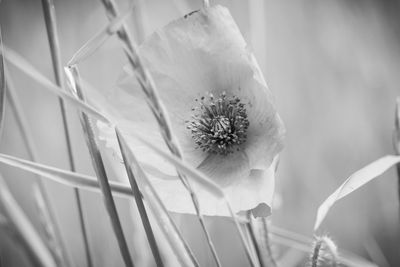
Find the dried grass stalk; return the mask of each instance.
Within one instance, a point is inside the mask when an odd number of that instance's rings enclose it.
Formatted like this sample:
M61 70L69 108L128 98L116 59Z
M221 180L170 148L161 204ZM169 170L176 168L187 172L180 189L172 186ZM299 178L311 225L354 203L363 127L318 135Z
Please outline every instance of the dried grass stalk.
M57 27L55 9L53 0L42 0L43 11L44 15L46 28L49 41L51 56L56 83L60 88L65 88L64 84L62 67L59 41L57 31ZM90 252L89 243L84 219L82 202L79 190L75 188L73 189L78 212L78 217L84 243L85 252L87 263L89 267L93 266ZM73 154L69 128L65 105L63 99L59 97L59 103L61 114L66 145L67 149L68 161L71 171L75 171L76 169Z
M179 231L159 197L152 185L146 174L145 174L136 158L128 147L124 138L118 130L116 129L117 138L122 150L125 155L125 163L129 165L133 173L136 178L141 189L141 191L150 207L161 229L167 238L175 255L183 266L199 266L197 261L193 253L181 235Z
M180 149L171 130L171 128L167 113L159 97L153 80L149 72L145 68L137 51L136 45L125 26L124 23L121 28L117 32L117 34L124 46L126 54L140 84L148 100L149 105L159 125L160 130L165 142L171 153L180 158L182 157ZM218 267L221 266L220 261L209 233L206 227L197 196L186 177L178 172L178 175L186 189L187 189L191 197L195 210L195 211L205 235L208 245ZM102 2L105 7L108 18L111 20L118 16L118 11L116 5L113 0L102 0Z
M91 120L89 119L88 115L82 112L80 115L82 127L92 160L92 163L98 179L102 193L104 202L120 249L124 262L127 267L134 266L129 250L123 231L114 200L111 192L111 188L108 179L101 153L98 146ZM70 68L71 75L67 76L75 79L69 83L73 85L78 97L84 102L85 100L80 87L78 73L75 68Z
M30 159L37 162L40 161L34 141L32 138L32 131L30 128L22 107L17 95L13 81L6 68L6 70L7 99L15 115L15 118L28 154ZM46 221L42 222L47 224L42 226L45 228L52 229L54 240L48 240L56 246L57 246L56 250L61 251L59 262L61 262L63 266L71 266L71 260L62 237L60 228L54 211L52 207L49 195L42 178L43 177L37 176L35 181L38 189L41 192L37 192L43 200L42 210L48 215Z

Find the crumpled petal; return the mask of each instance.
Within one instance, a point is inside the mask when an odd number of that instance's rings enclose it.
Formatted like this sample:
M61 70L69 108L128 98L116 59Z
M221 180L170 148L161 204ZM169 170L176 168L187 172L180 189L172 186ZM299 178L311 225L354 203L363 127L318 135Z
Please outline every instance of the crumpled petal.
M225 190L238 211L257 207L261 203L271 204L273 192L273 160L282 148L284 129L282 122L274 107L272 95L267 86L253 54L248 51L247 45L227 9L220 6L214 6L194 13L171 23L155 33L139 47L139 52L144 64L154 79L159 95L169 114L172 129L182 149L184 161L205 173ZM129 146L144 165L145 171L152 177L158 191L170 210L181 212L193 211L192 204L188 194L179 180L174 180L177 171L152 151L144 146L134 138L134 134L141 134L159 147L167 150L152 113L147 105L144 94L130 68L126 66L125 73L116 87L107 93L106 98L120 129L128 139ZM228 96L237 95L245 105L250 124L247 134L248 138L239 151L227 156L211 155L196 148L190 131L186 129L185 121L190 119L193 114L192 107L196 104L194 100L203 96L209 91L216 96L225 91ZM210 215L218 215L224 208L207 192L200 193L204 199L203 212ZM104 125L99 125L101 139L115 151L119 151L114 132L109 130Z

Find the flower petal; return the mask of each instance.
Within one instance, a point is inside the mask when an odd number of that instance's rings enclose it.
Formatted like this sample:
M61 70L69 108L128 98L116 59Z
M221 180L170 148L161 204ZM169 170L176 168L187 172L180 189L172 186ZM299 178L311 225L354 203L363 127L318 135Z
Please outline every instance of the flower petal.
M278 156L276 157L268 170L252 170L248 179L242 179L235 183L223 188L224 191L231 203L233 209L236 213L243 211L252 210L254 216L259 217L265 217L269 215L271 210L275 184L275 170ZM194 214L195 212L190 197L180 181L163 180L153 177L152 182L164 203L169 210L173 212ZM213 216L230 216L225 204L208 192L197 187L194 187L199 200L201 210L204 215Z
M227 9L219 6L215 6L205 11L199 11L187 17L171 23L151 36L140 48L140 53L145 64L150 71L159 89L159 94L169 112L174 132L181 144L185 160L196 167L207 157L206 153L196 149L190 133L185 127L185 120L190 120L192 113L191 109L195 104L195 99L204 96L207 91L217 95L225 91L229 95L238 95L247 106L250 123L248 146L246 144L246 152L249 157L251 168L264 169L268 168L274 156L280 151L283 132L283 126L280 119L275 110L271 93L267 87L265 81L254 57L248 50L244 40ZM130 95L139 101L145 99L133 74L127 67L128 77L123 77L119 90L123 89L128 97Z
M212 154L208 155L206 159L201 163L198 169L216 182L220 187L224 188L230 185L239 183L242 180L247 180L250 174L249 162L246 154L240 151L230 154L226 155Z
M220 6L213 6L171 23L151 36L139 49L144 64L151 74L157 86L159 95L169 114L172 128L182 149L184 160L209 176L223 188L233 204L235 211L257 208L258 213L266 215L271 204L274 185L274 159L281 149L284 128L273 103L273 98L252 53L248 51L247 45L227 9ZM146 172L152 176L158 191L170 210L181 212L194 212L189 195L179 180L173 180L177 172L155 153L142 146L130 133L142 134L163 149L167 149L159 132L158 126L148 106L141 88L128 67L117 87L109 91L107 97L108 104L113 107L118 125L128 139L130 147L145 165ZM229 96L237 95L245 105L250 124L247 134L247 141L241 145L240 151L225 156L219 155L211 155L196 148L190 130L186 129L185 121L190 120L195 100L210 92L217 96L224 91ZM209 215L227 214L225 206L208 193L195 188L201 199L202 210ZM109 134L103 129L103 137L117 151L119 150L114 133Z

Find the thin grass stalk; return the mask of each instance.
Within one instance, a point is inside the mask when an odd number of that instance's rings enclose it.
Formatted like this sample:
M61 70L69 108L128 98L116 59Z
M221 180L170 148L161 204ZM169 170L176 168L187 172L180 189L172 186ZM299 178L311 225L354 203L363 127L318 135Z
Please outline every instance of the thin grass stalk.
M123 159L126 170L130 184L135 197L135 201L141 217L143 226L145 230L149 244L151 248L156 264L160 267L164 266L152 229L143 201L137 182L130 165L129 166L128 160L126 154L126 149L121 143L119 137L118 142ZM117 136L118 137L118 132L116 132Z
M273 256L269 236L269 232L268 227L269 229L267 218L263 218L255 219L252 215L251 210L247 214L247 222L243 222L248 228L251 236L252 242L256 251L257 257L260 263L260 266L263 267L269 266L270 267L277 267L277 264Z
M124 13L110 21L108 25L107 25L91 38L74 54L70 60L67 65L70 66L76 65L86 59L92 55L109 39L117 32L126 19L130 16L134 9L132 4Z
M8 224L10 223L3 224L2 225L0 221L0 232L1 230L4 232L9 236L17 247L19 249L25 253L33 265L37 266L41 266L41 264L37 259L37 257L34 253L30 248L21 235L13 225ZM0 263L2 263L1 259L0 258Z
M1 26L0 29L0 137L2 134L5 114L6 102L5 104L6 96L6 81L5 68L3 54L3 45L1 31Z
M400 155L400 98L399 96L396 100L395 117L395 126L393 138L394 152L395 150L396 155ZM399 215L400 213L400 164L397 164L396 169L397 169L398 187L398 193L399 211Z
M162 262L158 247L148 218L146 210L144 206L141 194L137 185L136 181L130 168L125 162L125 156L124 151L121 147L121 151L124 158L124 162L127 169L127 172L131 186L132 191L134 192L135 202L136 202L148 240L150 246L156 263L160 267L164 266L163 262ZM74 83L77 96L83 101L86 101L82 88L81 81L78 68L77 66L70 66L69 69L72 78L74 79ZM103 163L99 171L105 174Z
M237 216L233 210L231 205L227 197L221 188L214 182L205 175L193 167L186 164L178 157L172 154L172 155L168 153L146 140L139 136L135 136L144 144L145 144L155 152L156 152L165 159L169 163L174 165L178 171L182 172L194 179L194 181L207 190L219 199L224 201L230 215L233 219L242 244L244 248L247 257L251 266L257 266L253 259L251 251L238 220Z
M199 265L194 255L180 233L177 227L154 189L148 179L140 168L137 161L134 161L131 166L139 166L135 168L141 171L136 176L140 178L145 189L143 194L146 196L146 199L150 206L157 222L167 237L176 256L184 263L183 266L193 266L198 267ZM86 175L73 172L67 171L18 158L0 153L0 162L16 168L24 170L48 178L53 181L69 186L79 187L81 189L89 190L95 192L101 192L96 178ZM130 186L121 183L110 181L110 187L115 195L118 196L132 199L134 194Z
M256 227L257 227L255 220L253 219L251 211L248 211L246 215L249 222L247 223L245 223L245 228L246 227L251 239L251 243L253 244L254 250L256 254L260 267L266 267L266 266L263 260L262 255L261 249L258 243L256 235L257 231Z
M74 173L29 161L6 155L0 153L0 162L38 175L64 185L78 187L83 190L99 193L100 191L98 182L94 177L77 173ZM278 244L284 245L299 250L308 254L310 245L314 241L310 238L302 235L276 226L271 225L270 228L271 238L270 240ZM338 261L343 264L350 267L376 267L378 266L364 259L359 256L347 251L338 249ZM133 194L132 189L127 185L117 182L110 181L110 186L114 195L117 196L127 198L132 198ZM167 214L166 210L154 189L146 179L142 178L141 181L147 181L147 184L154 197L151 198L156 200L159 206L162 207L162 212L166 214L165 216L173 226L173 231L180 235L180 233L173 221ZM183 238L180 236L179 239L186 244ZM156 217L155 218L160 220L163 224L162 218ZM191 249L186 245L187 252ZM143 173L142 177L146 177Z
M61 88L65 88L64 86L62 68L59 42L57 32L57 28L55 10L53 0L42 0L42 4L49 43L52 61L56 84ZM82 203L81 197L78 188L73 189L78 212L78 217L84 243L85 253L88 267L93 266L91 257L87 232L84 219ZM72 171L76 171L74 160L70 135L65 106L63 99L59 98L59 104L61 113L65 139L66 143L69 166Z
M51 220L50 215L47 209L44 198L37 183L35 183L33 187L33 194L36 210L37 212L44 237L49 249L52 253L57 263L57 266L67 266L63 257L63 253L60 246L57 242L55 231L51 224Z
M9 166L24 170L31 173L42 176L42 177L67 186L74 187L93 192L102 193L98 182L95 177L77 173L63 170L34 162L3 154L0 153L0 162ZM110 187L115 195L122 197L129 198L133 198L133 192L129 186L119 182L109 181Z
M176 256L183 264L183 266L187 266L187 259L183 255L188 255L191 262L194 266L199 266L198 262L190 248L185 241L176 225L170 216L167 210L163 204L156 191L153 187L149 179L142 169L139 163L136 159L131 150L127 149L126 148L125 153L127 160L132 170L139 181L143 192L147 200L151 207L156 220L159 222L159 225L164 232ZM126 142L121 134L117 128L116 133L118 140L122 147L128 147ZM166 226L170 227L172 228L165 229Z
M148 100L149 105L159 125L160 130L164 140L171 153L180 158L182 158L182 154L173 134L171 128L167 113L160 100L153 80L149 72L147 71L142 63L135 44L124 23L121 28L117 33L118 37L124 45L125 51L131 65L136 74L138 81ZM186 189L187 189L191 197L199 222L204 233L210 250L218 267L222 266L221 265L217 252L205 224L204 219L201 213L201 208L197 196L193 190L191 185L186 177L182 174L178 172L178 175ZM107 15L110 20L118 16L117 8L113 0L101 0L106 10Z
M27 61L17 53L8 47L4 46L4 58L24 73L43 86L42 89L45 89L51 93L58 96L73 106L89 114L95 118L105 123L109 123L109 120L101 113L89 105L81 101L67 92L62 88L60 86L56 85L47 78L36 69Z
M21 104L16 93L15 87L12 79L8 72L7 68L6 71L7 99L10 105L12 110L15 115L15 119L19 129L27 152L30 159L36 162L40 161L34 141L32 137L32 131L26 118ZM71 261L63 239L61 233L60 227L57 221L55 213L51 203L49 195L42 178L37 174L35 182L37 185L44 203L44 207L48 216L46 228L50 228L54 234L54 243L59 247L58 249L61 253L61 258L59 259L63 264L63 266L71 266Z
M277 267L277 262L276 262L272 252L269 235L269 227L268 223L267 218L261 218L262 227L262 231L261 238L263 240L263 244L265 248L266 259L267 263L265 263L266 266ZM262 259L264 260L264 256Z
M56 267L57 265L51 253L38 234L12 195L2 177L0 175L0 203L3 207L5 213L8 218L13 225L24 242L23 242L34 257L35 262L35 266L52 267Z
M92 125L92 121L89 119L88 115L82 112L80 115L82 127L92 160L92 163L98 179L107 211L119 246L124 262L127 267L134 266L129 250L123 231L122 227L115 204L111 191L111 190L107 175L103 161L95 136L94 130ZM75 68L69 69L75 79L73 84L78 97L83 101L85 101L83 94L80 88L78 73Z
M132 2L134 3L133 16L134 21L133 26L133 34L135 38L137 43L140 44L144 41L145 37L145 34L143 24L143 17L142 6L144 2L143 0L133 0Z

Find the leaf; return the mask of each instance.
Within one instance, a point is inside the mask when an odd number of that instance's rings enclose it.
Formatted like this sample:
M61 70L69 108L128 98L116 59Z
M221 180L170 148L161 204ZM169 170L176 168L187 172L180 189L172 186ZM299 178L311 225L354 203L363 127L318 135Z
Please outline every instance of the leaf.
M353 174L332 194L322 203L318 209L317 215L314 227L314 231L316 231L326 216L329 210L335 203L335 202L351 193L367 183L373 179L381 175L391 167L399 163L400 163L400 156L388 155L377 160L364 167Z
M4 53L0 53L5 56L3 57L15 66L32 78L39 83L43 85L45 89L58 96L73 106L87 113L104 122L109 123L109 120L102 114L96 110L92 107L74 97L61 88L50 81L44 76L40 73L28 62L13 50L4 46Z
M86 175L67 171L52 167L25 160L0 153L0 162L32 173L37 174L41 176L65 185L78 188L96 192L100 192L99 184L96 178L91 176ZM116 182L110 181L110 186L113 193L125 197L133 197L132 191L130 187L124 184Z

